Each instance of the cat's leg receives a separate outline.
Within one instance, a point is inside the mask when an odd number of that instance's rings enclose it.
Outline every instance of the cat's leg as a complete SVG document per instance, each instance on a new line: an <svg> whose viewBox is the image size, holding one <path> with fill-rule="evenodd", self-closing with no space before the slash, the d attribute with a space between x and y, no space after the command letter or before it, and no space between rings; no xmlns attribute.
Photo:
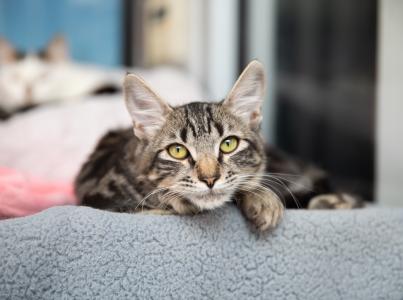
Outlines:
<svg viewBox="0 0 403 300"><path fill-rule="evenodd" d="M136 211L135 213L149 214L160 215L171 215L175 214L182 215L192 215L196 214L200 212L200 210L185 199L177 196L168 199L164 201L164 205L160 205L161 208L150 208L144 209L140 211Z"/></svg>
<svg viewBox="0 0 403 300"><path fill-rule="evenodd" d="M310 200L308 205L308 209L350 209L363 207L363 201L360 199L349 194L343 193L341 194L322 194L314 197Z"/></svg>
<svg viewBox="0 0 403 300"><path fill-rule="evenodd" d="M175 212L171 210L155 209L149 209L138 212L138 213L148 215L171 215L175 214Z"/></svg>
<svg viewBox="0 0 403 300"><path fill-rule="evenodd" d="M242 192L237 199L237 203L245 217L255 225L258 230L263 231L275 228L282 218L284 212L284 208L283 204L274 192L267 190L258 189L248 192Z"/></svg>
<svg viewBox="0 0 403 300"><path fill-rule="evenodd" d="M199 213L200 211L198 208L185 199L180 197L176 197L171 199L168 203L177 214L186 215L191 215Z"/></svg>

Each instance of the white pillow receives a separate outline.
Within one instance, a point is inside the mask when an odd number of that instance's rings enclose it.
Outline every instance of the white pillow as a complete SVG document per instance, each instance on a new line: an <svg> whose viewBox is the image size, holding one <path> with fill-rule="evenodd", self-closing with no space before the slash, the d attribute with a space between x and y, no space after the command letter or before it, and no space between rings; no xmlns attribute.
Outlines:
<svg viewBox="0 0 403 300"><path fill-rule="evenodd" d="M77 101L45 106L15 116L7 121L0 123L0 167L7 167L46 179L55 180L72 181L81 165L92 151L97 141L106 131L120 127L130 126L131 122L125 108L122 94L85 97ZM198 83L183 72L169 68L161 68L149 71L136 71L163 97L172 104L176 105L194 100L202 100L203 94ZM124 76L123 70L116 76Z"/></svg>

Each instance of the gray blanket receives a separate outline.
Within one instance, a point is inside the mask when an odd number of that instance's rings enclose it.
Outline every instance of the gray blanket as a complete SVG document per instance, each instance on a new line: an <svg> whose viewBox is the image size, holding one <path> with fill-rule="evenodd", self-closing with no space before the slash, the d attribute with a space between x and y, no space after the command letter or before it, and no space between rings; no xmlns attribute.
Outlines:
<svg viewBox="0 0 403 300"><path fill-rule="evenodd" d="M271 234L257 235L252 232L235 207L231 207L192 217L117 214L81 207L63 207L53 208L31 217L0 221L0 299L222 299L403 299L403 209L369 209L349 211L287 211L285 219L281 226Z"/></svg>

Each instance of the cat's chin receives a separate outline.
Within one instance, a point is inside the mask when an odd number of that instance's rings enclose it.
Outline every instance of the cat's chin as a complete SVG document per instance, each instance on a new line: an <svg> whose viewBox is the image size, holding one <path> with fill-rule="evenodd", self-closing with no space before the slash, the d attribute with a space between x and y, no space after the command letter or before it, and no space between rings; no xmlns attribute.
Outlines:
<svg viewBox="0 0 403 300"><path fill-rule="evenodd" d="M202 210L211 210L219 207L223 205L231 200L231 194L229 193L217 192L212 192L208 193L200 193L188 195L187 196L188 201L190 202Z"/></svg>

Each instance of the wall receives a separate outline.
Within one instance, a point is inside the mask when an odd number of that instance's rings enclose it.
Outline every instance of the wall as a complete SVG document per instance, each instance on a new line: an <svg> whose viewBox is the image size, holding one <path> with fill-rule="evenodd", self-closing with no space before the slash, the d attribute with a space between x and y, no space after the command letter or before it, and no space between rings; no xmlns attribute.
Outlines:
<svg viewBox="0 0 403 300"><path fill-rule="evenodd" d="M44 47L50 38L56 33L64 33L68 38L71 48L73 58L80 61L110 65L120 64L122 59L122 13L122 1L106 0L20 0L16 1L0 0L0 34L10 40L20 49L27 51L34 51Z"/></svg>
<svg viewBox="0 0 403 300"><path fill-rule="evenodd" d="M257 59L265 65L267 79L266 94L266 98L263 107L263 113L264 117L262 123L262 128L264 136L269 143L274 145L276 144L275 131L275 118L276 114L275 95L276 78L275 75L276 71L275 60L275 42L276 12L277 0L250 0L246 3L248 6L246 19L247 21L247 40L245 42L247 46L246 53L247 60Z"/></svg>
<svg viewBox="0 0 403 300"><path fill-rule="evenodd" d="M193 76L199 79L202 83L206 91L208 99L215 100L220 100L224 98L230 90L234 83L238 75L238 1L230 0L190 0L189 27L189 49L187 66Z"/></svg>
<svg viewBox="0 0 403 300"><path fill-rule="evenodd" d="M377 117L377 199L380 204L395 206L403 206L403 55L403 1L399 0L381 0L379 4L379 44L378 69Z"/></svg>

